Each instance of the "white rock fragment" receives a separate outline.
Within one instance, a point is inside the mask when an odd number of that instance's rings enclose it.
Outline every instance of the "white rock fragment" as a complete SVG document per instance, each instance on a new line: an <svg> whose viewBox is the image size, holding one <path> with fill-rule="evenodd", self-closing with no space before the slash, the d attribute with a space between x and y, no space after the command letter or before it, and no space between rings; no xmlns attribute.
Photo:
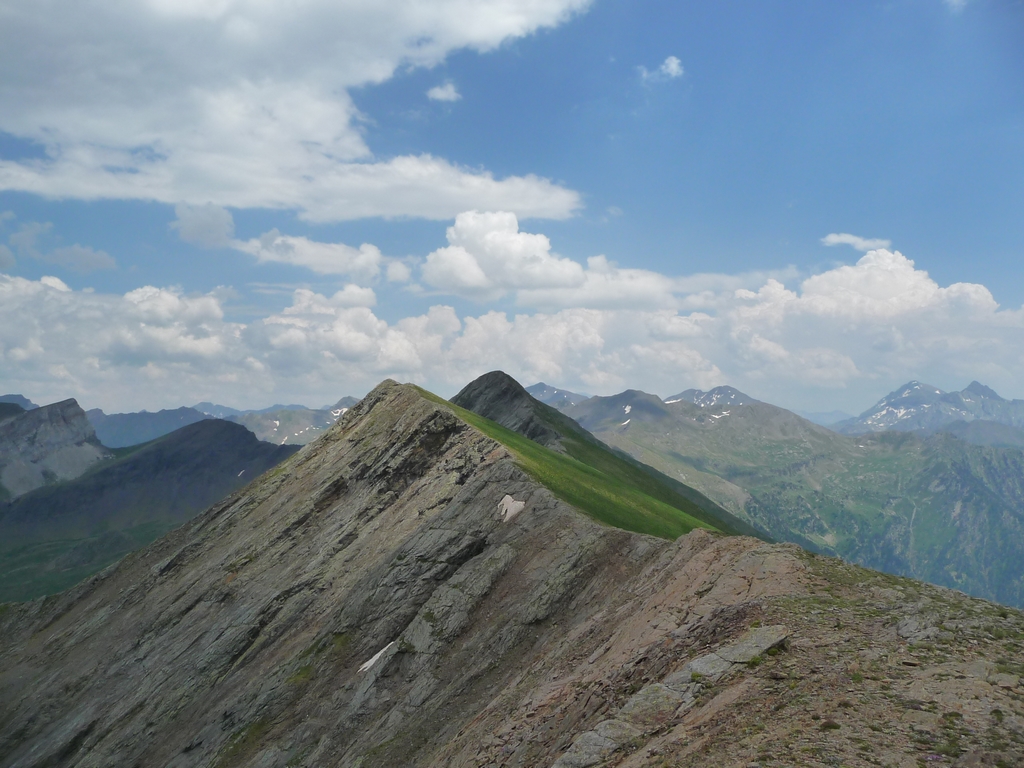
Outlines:
<svg viewBox="0 0 1024 768"><path fill-rule="evenodd" d="M499 510L502 515L502 522L510 522L525 506L525 502L516 500L507 493L499 503Z"/></svg>
<svg viewBox="0 0 1024 768"><path fill-rule="evenodd" d="M391 641L367 661L359 667L358 672L365 672L372 668L385 652L395 644L395 641Z"/></svg>

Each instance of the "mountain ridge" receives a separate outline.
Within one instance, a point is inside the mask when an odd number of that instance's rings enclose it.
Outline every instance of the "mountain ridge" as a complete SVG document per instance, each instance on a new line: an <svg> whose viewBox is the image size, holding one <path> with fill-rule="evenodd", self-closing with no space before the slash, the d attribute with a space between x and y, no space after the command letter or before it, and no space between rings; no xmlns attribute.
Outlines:
<svg viewBox="0 0 1024 768"><path fill-rule="evenodd" d="M1017 428L1024 428L1024 400L1006 400L990 388L973 380L965 389L958 392L945 392L932 385L913 380L891 392L858 416L835 424L832 428L844 434L858 434L888 430L907 431L919 430L931 434L957 421L986 420Z"/></svg>
<svg viewBox="0 0 1024 768"><path fill-rule="evenodd" d="M408 386L385 381L312 446L155 543L62 595L0 611L0 761L6 765L133 765L388 768L395 766L628 766L632 767L774 764L799 754L827 765L912 764L938 752L992 765L1022 760L1019 665L992 664L1024 635L1024 616L965 596L806 554L795 547L696 530L672 542L600 525L567 505L518 467L510 451L459 417L458 412Z"/></svg>

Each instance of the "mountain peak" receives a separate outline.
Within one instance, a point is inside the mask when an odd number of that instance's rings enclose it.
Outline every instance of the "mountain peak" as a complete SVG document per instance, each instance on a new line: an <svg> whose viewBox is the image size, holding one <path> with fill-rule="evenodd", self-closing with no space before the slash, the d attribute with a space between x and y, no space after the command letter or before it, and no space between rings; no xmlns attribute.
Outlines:
<svg viewBox="0 0 1024 768"><path fill-rule="evenodd" d="M963 391L972 393L980 397L986 398L999 401L1003 401L1004 399L998 395L995 391L975 380L970 383Z"/></svg>
<svg viewBox="0 0 1024 768"><path fill-rule="evenodd" d="M558 450L560 435L538 417L537 408L542 405L517 381L503 371L497 370L482 375L463 388L451 401L455 405L483 416L534 441L551 448Z"/></svg>
<svg viewBox="0 0 1024 768"><path fill-rule="evenodd" d="M525 388L527 392L537 400L560 410L579 404L591 396L558 388L540 382Z"/></svg>
<svg viewBox="0 0 1024 768"><path fill-rule="evenodd" d="M720 405L729 406L739 406L758 402L757 400L730 386L719 386L707 391L696 389L689 389L664 400L668 404L681 401L689 402L702 408L708 408Z"/></svg>

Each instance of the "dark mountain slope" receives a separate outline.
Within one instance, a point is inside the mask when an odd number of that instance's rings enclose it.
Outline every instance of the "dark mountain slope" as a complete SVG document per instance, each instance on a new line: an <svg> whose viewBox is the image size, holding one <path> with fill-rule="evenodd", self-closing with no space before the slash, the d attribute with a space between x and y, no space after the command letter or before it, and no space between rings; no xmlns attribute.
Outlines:
<svg viewBox="0 0 1024 768"><path fill-rule="evenodd" d="M86 412L100 442L107 447L116 448L138 445L166 435L182 427L208 418L205 414L188 407L151 412L106 414L101 409L92 409Z"/></svg>
<svg viewBox="0 0 1024 768"><path fill-rule="evenodd" d="M823 765L914 765L939 751L984 765L1018 765L1023 760L1019 667L1012 654L1024 633L1022 614L960 595L804 554L795 547L695 531L673 543L600 525L567 506L520 469L512 453L412 387L386 382L373 391L321 440L161 540L65 594L0 611L0 764L7 766L193 766L283 768L552 767L605 765L638 768L792 764L794 754Z"/></svg>
<svg viewBox="0 0 1024 768"><path fill-rule="evenodd" d="M451 402L545 446L571 457L614 481L639 489L645 494L721 531L748 535L763 536L761 531L733 515L701 493L634 459L626 453L610 451L606 446L577 423L554 408L536 400L514 379L500 370L483 375L466 386ZM660 400L651 396L644 396L652 399L650 409L664 408ZM576 408L586 408L593 399ZM645 413L645 408L640 406L637 414Z"/></svg>
<svg viewBox="0 0 1024 768"><path fill-rule="evenodd" d="M38 489L0 507L0 600L27 599L63 589L173 528L284 460L299 449L262 443L241 426L213 419L192 424L142 447L124 457L97 465L92 471L72 481Z"/></svg>
<svg viewBox="0 0 1024 768"><path fill-rule="evenodd" d="M0 402L0 421L20 415L26 410L16 403L4 402Z"/></svg>
<svg viewBox="0 0 1024 768"><path fill-rule="evenodd" d="M19 405L24 410L32 410L39 407L27 398L20 394L8 394L0 396L0 403L6 403Z"/></svg>

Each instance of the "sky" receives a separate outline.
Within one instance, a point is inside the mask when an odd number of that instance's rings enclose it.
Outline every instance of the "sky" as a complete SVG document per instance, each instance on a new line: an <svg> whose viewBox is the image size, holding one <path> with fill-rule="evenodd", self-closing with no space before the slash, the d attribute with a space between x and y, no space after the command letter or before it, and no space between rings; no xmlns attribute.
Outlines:
<svg viewBox="0 0 1024 768"><path fill-rule="evenodd" d="M662 395L726 384L790 409L857 413L912 378L952 391L977 379L1009 398L1024 394L1024 0L894 0L828 4L815 0L632 0L81 0L0 0L0 389L44 403L75 396L83 406L119 412L215 402L246 409L282 402L322 406L395 377L450 396L477 375L500 367L527 385L538 381L593 395L640 389Z"/></svg>

